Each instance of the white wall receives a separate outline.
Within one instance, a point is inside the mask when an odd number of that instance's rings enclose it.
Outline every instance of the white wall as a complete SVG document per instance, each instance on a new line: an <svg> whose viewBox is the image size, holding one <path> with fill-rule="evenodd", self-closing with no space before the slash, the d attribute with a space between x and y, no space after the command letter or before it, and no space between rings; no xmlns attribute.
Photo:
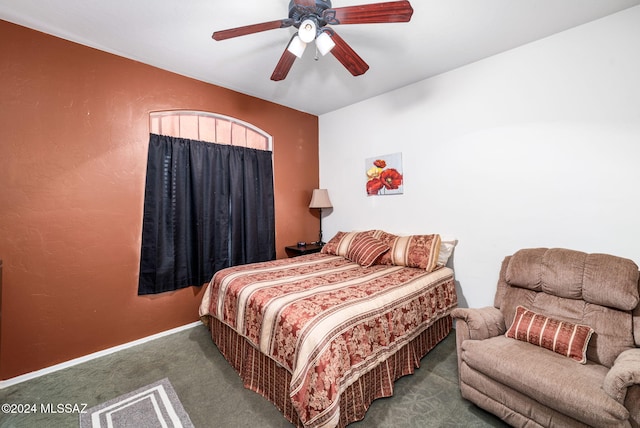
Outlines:
<svg viewBox="0 0 640 428"><path fill-rule="evenodd" d="M523 247L563 247L584 251L616 254L640 262L640 6L490 58L320 117L320 185L328 189L335 209L324 215L323 227L325 241L336 232L377 228L398 234L438 233L460 239L453 261L462 306L478 307L492 304L501 259ZM404 195L365 196L364 158L402 151L405 182Z"/></svg>

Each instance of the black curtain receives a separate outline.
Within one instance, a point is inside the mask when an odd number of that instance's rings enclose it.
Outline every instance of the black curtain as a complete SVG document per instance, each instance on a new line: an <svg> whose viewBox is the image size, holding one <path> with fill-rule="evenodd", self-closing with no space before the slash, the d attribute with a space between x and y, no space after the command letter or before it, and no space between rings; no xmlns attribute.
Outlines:
<svg viewBox="0 0 640 428"><path fill-rule="evenodd" d="M275 259L275 225L272 152L152 134L150 138L145 192L139 284L138 295L161 293L193 285L199 286L209 281L216 271L229 266Z"/></svg>

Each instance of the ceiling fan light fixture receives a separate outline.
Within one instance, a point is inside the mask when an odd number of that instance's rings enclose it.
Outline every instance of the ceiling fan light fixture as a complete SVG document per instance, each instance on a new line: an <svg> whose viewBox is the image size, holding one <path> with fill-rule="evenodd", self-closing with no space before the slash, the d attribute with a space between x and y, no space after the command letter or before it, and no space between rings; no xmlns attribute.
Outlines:
<svg viewBox="0 0 640 428"><path fill-rule="evenodd" d="M335 43L327 32L323 31L316 39L316 46L319 52L324 56L330 52L335 46Z"/></svg>
<svg viewBox="0 0 640 428"><path fill-rule="evenodd" d="M298 35L303 42L308 43L312 42L316 38L316 34L317 28L316 23L311 19L305 19L300 25L298 32Z"/></svg>
<svg viewBox="0 0 640 428"><path fill-rule="evenodd" d="M292 39L287 48L287 50L296 56L296 57L301 58L305 50L307 43L303 42L300 37L297 35L292 38Z"/></svg>

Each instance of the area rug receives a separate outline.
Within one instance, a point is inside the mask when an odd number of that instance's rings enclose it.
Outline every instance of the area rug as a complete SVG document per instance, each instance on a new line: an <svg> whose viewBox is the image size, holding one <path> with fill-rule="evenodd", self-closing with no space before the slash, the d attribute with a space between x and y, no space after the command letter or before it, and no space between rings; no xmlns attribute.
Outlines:
<svg viewBox="0 0 640 428"><path fill-rule="evenodd" d="M195 428L179 400L169 380L166 378L159 381L91 408L80 416L80 428L147 428L165 427L170 428Z"/></svg>

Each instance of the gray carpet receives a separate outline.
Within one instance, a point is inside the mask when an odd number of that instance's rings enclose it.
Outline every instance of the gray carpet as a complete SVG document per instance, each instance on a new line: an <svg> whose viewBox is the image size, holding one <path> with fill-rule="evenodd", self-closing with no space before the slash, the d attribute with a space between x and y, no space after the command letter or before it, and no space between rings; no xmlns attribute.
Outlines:
<svg viewBox="0 0 640 428"><path fill-rule="evenodd" d="M79 427L79 412L136 390L165 378L169 380L194 426L198 428L218 427L223 428L288 428L292 427L272 404L259 395L243 388L239 377L217 350L204 326L199 326L32 380L0 390L0 403L29 404L38 411L27 414L0 414L0 428L22 428ZM505 427L501 421L461 398L457 383L455 336L453 332L421 361L421 366L414 375L404 377L396 381L394 397L377 400L373 403L364 420L350 425L350 428ZM50 410L63 410L53 414Z"/></svg>

